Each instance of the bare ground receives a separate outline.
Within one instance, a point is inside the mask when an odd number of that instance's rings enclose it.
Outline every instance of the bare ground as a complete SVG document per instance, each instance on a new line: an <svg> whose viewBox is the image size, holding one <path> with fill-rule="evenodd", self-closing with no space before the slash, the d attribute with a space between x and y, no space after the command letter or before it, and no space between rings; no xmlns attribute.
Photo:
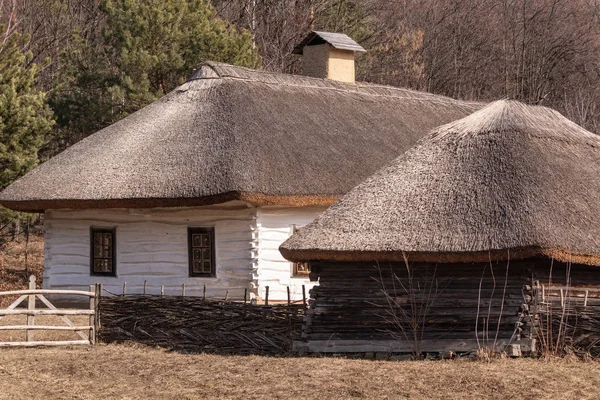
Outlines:
<svg viewBox="0 0 600 400"><path fill-rule="evenodd" d="M598 398L597 388L600 383L600 363L560 359L551 361L525 359L515 360L497 360L492 362L464 361L413 361L401 362L354 360L334 358L278 358L179 354L151 348L129 345L100 345L95 347L23 349L0 349L0 399L72 398L77 399L140 399L261 398L286 399L290 398L335 399L358 398L387 399L497 399L518 398L545 399L586 399Z"/></svg>

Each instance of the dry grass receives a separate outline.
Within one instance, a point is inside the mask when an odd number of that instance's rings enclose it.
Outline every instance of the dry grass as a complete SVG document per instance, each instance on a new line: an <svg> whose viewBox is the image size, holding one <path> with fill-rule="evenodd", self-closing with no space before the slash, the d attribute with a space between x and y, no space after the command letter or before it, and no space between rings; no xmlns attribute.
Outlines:
<svg viewBox="0 0 600 400"><path fill-rule="evenodd" d="M186 355L138 346L114 345L100 345L95 347L49 349L0 349L0 399L71 398L75 399L118 398L136 399L155 398L162 399L237 398L319 398L336 399L359 398L396 399L400 398L423 399L491 399L524 398L547 399L597 398L597 388L600 383L600 363L560 360L547 362L529 359L511 360L498 360L490 363L467 361L435 361L397 362L318 358L281 358L202 355Z"/></svg>
<svg viewBox="0 0 600 400"><path fill-rule="evenodd" d="M44 331L40 330L34 332L34 340L46 341L69 340L80 340L82 338L72 331ZM25 341L26 337L25 331L0 330L0 342L12 342ZM35 316L35 325L54 326L67 326L60 317L52 315L47 316ZM27 317L24 315L11 315L0 318L0 326L5 326L26 325ZM77 326L89 326L89 317L85 316L67 316L68 319ZM83 332L87 337L89 332Z"/></svg>

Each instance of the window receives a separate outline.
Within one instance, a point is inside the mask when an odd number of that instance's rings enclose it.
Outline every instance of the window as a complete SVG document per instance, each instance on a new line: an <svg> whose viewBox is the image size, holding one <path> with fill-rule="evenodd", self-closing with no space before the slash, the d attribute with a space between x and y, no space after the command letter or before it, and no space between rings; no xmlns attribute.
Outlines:
<svg viewBox="0 0 600 400"><path fill-rule="evenodd" d="M109 229L91 228L91 275L97 275L116 276L116 249L115 245L116 237L116 232L115 228Z"/></svg>
<svg viewBox="0 0 600 400"><path fill-rule="evenodd" d="M293 262L292 265L292 277L308 277L310 273L310 267L308 262ZM292 236L297 230L298 228L296 224L292 225L290 231Z"/></svg>
<svg viewBox="0 0 600 400"><path fill-rule="evenodd" d="M189 274L193 277L214 277L215 273L214 228L188 228L188 240L189 262Z"/></svg>

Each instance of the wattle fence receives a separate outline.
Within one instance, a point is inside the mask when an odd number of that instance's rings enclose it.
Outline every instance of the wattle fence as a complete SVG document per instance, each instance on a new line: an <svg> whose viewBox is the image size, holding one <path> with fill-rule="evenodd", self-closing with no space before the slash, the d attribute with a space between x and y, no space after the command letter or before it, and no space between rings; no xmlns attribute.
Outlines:
<svg viewBox="0 0 600 400"><path fill-rule="evenodd" d="M133 342L187 352L205 352L221 354L250 354L271 355L292 353L292 341L300 337L305 307L303 304L258 305L249 303L211 300L198 297L141 295L101 297L99 309L100 321L99 339L105 343L120 342Z"/></svg>

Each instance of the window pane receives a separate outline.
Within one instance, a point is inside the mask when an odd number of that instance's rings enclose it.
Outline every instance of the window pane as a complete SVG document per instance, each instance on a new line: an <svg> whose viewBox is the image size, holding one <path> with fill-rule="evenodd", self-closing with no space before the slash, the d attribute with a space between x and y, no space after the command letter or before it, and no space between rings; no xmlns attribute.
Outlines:
<svg viewBox="0 0 600 400"><path fill-rule="evenodd" d="M102 244L102 237L103 239L102 233L97 233L97 232L93 234L94 240L94 245L101 246Z"/></svg>
<svg viewBox="0 0 600 400"><path fill-rule="evenodd" d="M203 264L203 272L206 273L210 273L211 271L211 265L210 261L204 261Z"/></svg>
<svg viewBox="0 0 600 400"><path fill-rule="evenodd" d="M209 247L210 245L210 235L208 234L204 234L206 235L202 235L202 245L205 247Z"/></svg>
<svg viewBox="0 0 600 400"><path fill-rule="evenodd" d="M202 243L202 235L200 234L192 234L192 243L193 247L200 247Z"/></svg>
<svg viewBox="0 0 600 400"><path fill-rule="evenodd" d="M112 246L112 233L104 233L104 245L107 246Z"/></svg>
<svg viewBox="0 0 600 400"><path fill-rule="evenodd" d="M205 260L210 260L211 258L211 253L210 248L203 248L202 251L202 258Z"/></svg>
<svg viewBox="0 0 600 400"><path fill-rule="evenodd" d="M101 258L102 256L102 246L97 244L94 244L94 258Z"/></svg>
<svg viewBox="0 0 600 400"><path fill-rule="evenodd" d="M309 263L307 262L297 262L299 263L294 263L294 275L308 275L310 272Z"/></svg>
<svg viewBox="0 0 600 400"><path fill-rule="evenodd" d="M193 259L196 260L201 260L202 258L202 249L193 249Z"/></svg>
<svg viewBox="0 0 600 400"><path fill-rule="evenodd" d="M202 263L199 261L194 261L193 264L193 272L196 273L203 273L202 267Z"/></svg>

